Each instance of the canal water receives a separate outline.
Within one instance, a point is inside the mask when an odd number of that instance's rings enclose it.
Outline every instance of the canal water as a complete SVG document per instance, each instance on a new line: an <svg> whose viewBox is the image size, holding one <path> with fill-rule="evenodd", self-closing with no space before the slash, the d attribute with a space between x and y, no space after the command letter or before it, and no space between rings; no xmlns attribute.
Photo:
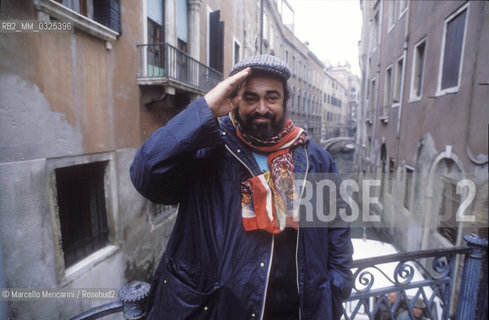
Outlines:
<svg viewBox="0 0 489 320"><path fill-rule="evenodd" d="M327 151L332 155L338 170L342 179L355 179L354 168L355 145L353 142L345 141L341 141L328 147ZM368 222L363 222L360 218L351 223L351 230L352 238L361 238L381 241L386 242L390 242L385 235L371 226Z"/></svg>

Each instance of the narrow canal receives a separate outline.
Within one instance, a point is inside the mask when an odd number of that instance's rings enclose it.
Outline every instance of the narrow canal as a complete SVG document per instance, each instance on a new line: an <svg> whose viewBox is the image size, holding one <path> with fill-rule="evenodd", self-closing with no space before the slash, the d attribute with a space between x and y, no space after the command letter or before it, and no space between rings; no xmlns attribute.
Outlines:
<svg viewBox="0 0 489 320"><path fill-rule="evenodd" d="M348 179L355 179L354 165L355 149L355 144L351 141L339 141L328 146L326 149L333 157L340 175L343 180ZM382 232L378 231L367 222L363 222L361 218L351 223L351 228L352 238L364 238L386 242L390 242L384 235Z"/></svg>

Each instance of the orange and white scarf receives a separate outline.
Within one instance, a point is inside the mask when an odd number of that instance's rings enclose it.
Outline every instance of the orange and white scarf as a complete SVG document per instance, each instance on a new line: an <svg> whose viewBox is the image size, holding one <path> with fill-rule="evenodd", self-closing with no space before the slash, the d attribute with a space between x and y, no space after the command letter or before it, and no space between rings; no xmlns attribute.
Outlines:
<svg viewBox="0 0 489 320"><path fill-rule="evenodd" d="M292 121L288 119L283 130L276 136L263 141L242 133L239 124L235 122L237 136L255 152L268 154L268 164L270 169L264 173L242 182L241 187L242 201L241 199L243 224L246 231L262 229L274 234L283 231L288 225L298 230L298 195L295 184L294 166L291 149L301 145L307 145L309 139L306 132L301 128L295 126Z"/></svg>

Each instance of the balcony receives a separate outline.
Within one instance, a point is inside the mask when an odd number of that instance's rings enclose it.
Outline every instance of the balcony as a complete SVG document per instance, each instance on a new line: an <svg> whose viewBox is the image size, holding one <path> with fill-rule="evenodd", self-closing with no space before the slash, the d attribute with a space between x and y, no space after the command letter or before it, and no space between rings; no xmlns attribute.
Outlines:
<svg viewBox="0 0 489 320"><path fill-rule="evenodd" d="M137 81L138 85L162 85L198 94L203 94L215 86L218 82L222 80L222 74L219 72L201 63L182 51L166 43L154 43L150 44L141 44L137 45L139 56L139 69Z"/></svg>

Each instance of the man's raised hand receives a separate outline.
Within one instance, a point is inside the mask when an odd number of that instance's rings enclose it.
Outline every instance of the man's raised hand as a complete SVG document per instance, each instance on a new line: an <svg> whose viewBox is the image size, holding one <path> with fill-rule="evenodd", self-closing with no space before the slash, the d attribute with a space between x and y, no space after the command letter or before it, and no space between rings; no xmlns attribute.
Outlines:
<svg viewBox="0 0 489 320"><path fill-rule="evenodd" d="M248 77L251 72L251 68L247 68L231 76L217 84L214 88L209 91L204 97L212 113L216 118L227 114L235 108L238 104L241 99L238 95L232 98L232 100L228 98L236 88Z"/></svg>

